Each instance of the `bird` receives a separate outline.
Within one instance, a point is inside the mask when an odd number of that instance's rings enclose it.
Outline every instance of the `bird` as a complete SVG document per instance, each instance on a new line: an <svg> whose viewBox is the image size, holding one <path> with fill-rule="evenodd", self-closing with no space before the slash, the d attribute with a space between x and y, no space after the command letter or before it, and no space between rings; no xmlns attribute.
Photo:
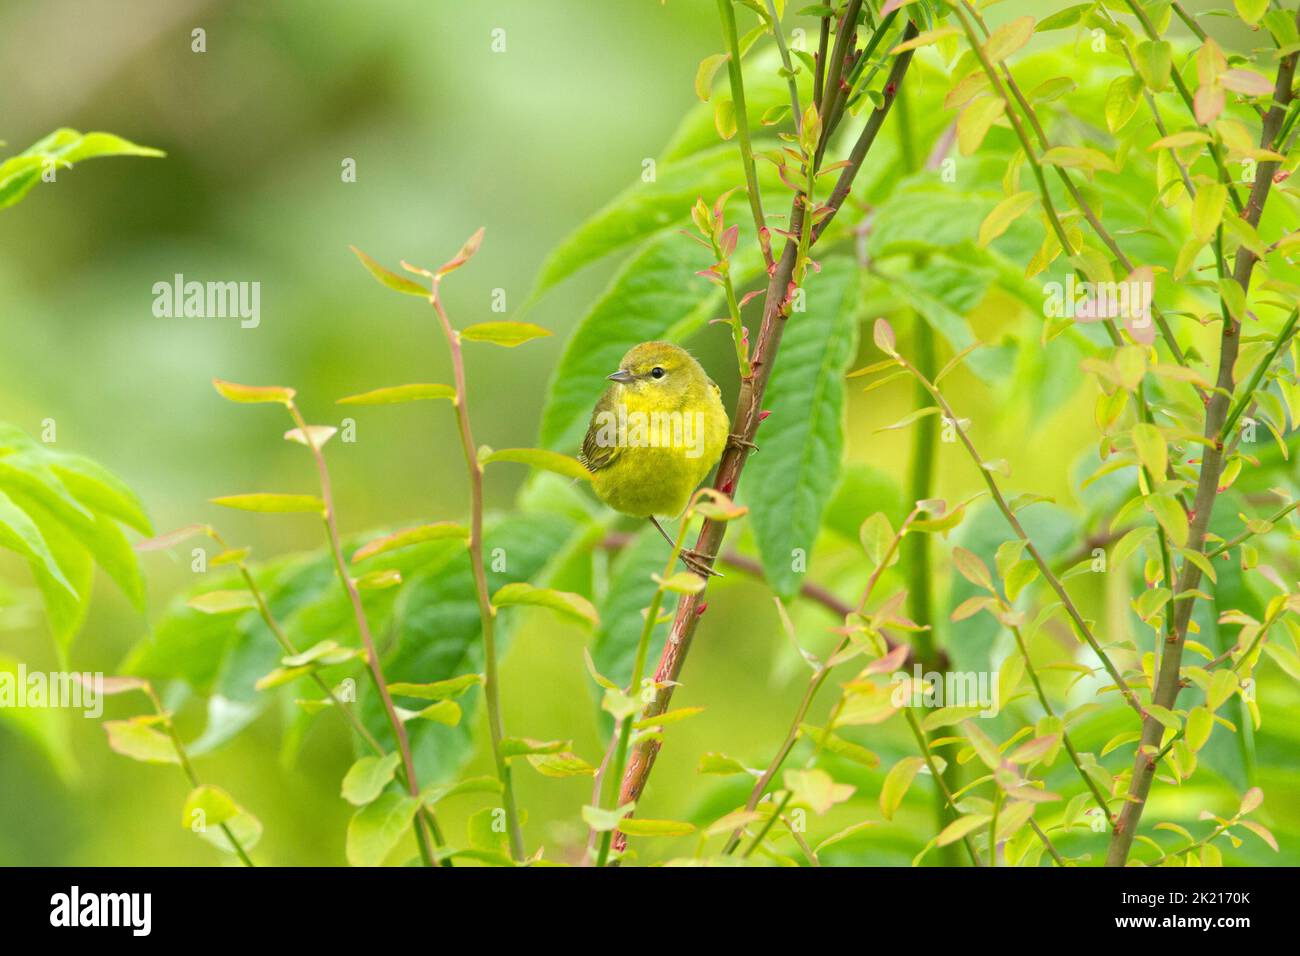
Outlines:
<svg viewBox="0 0 1300 956"><path fill-rule="evenodd" d="M593 490L604 503L621 514L648 519L671 544L675 544L657 518L676 518L684 512L693 494L717 464L730 438L730 421L721 399L721 390L692 355L680 346L662 341L646 341L630 349L607 379L612 383L595 405L578 460L590 471ZM680 556L689 569L703 576L717 575L696 552L684 548Z"/></svg>

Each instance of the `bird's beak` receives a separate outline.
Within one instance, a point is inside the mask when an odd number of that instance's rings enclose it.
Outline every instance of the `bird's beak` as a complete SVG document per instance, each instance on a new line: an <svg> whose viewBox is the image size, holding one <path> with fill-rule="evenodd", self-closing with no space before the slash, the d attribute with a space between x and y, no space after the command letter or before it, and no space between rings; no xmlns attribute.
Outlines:
<svg viewBox="0 0 1300 956"><path fill-rule="evenodd" d="M615 382L626 383L632 381L633 377L632 373L624 369L619 370L607 376L607 379Z"/></svg>

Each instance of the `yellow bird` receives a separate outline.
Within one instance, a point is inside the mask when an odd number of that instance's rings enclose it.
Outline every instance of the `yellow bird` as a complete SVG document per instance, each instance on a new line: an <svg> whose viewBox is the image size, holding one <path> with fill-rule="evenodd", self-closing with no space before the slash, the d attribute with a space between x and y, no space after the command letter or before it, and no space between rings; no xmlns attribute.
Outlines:
<svg viewBox="0 0 1300 956"><path fill-rule="evenodd" d="M682 348L666 342L645 342L630 349L608 379L612 382L594 409L579 459L592 474L592 485L600 500L625 515L648 518L671 545L672 541L655 516L676 517L682 514L692 495L718 462L728 441L730 421L721 401L720 390L694 358ZM707 571L693 552L683 550L683 561L701 575Z"/></svg>

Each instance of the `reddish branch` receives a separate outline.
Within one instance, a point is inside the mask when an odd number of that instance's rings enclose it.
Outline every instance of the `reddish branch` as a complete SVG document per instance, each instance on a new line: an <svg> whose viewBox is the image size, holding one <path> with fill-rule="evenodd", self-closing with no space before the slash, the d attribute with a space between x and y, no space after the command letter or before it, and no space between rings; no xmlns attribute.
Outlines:
<svg viewBox="0 0 1300 956"><path fill-rule="evenodd" d="M1187 546L1205 552L1205 536L1214 507L1224 460L1225 442L1230 438L1222 433L1235 390L1234 370L1240 343L1240 322L1225 314L1221 335L1219 366L1215 390L1207 406L1204 435L1208 441L1196 490ZM1106 861L1109 866L1125 865L1159 760L1158 752L1165 726L1150 715L1145 720L1134 763L1127 799L1116 823ZM1173 630L1167 639L1154 686L1153 704L1172 710L1182 685L1180 668L1187 632L1202 571L1197 563L1185 559L1174 591ZM1271 105L1262 123L1261 148L1272 149L1291 102L1297 55L1294 51L1281 59ZM1255 181L1242 216L1252 228L1257 227L1279 164L1275 161L1260 162ZM1233 278L1247 294L1257 257L1243 245L1235 256Z"/></svg>
<svg viewBox="0 0 1300 956"><path fill-rule="evenodd" d="M714 487L733 497L759 426L763 399L789 312L798 247L796 240L788 238L768 283L751 379L741 381L733 422L733 431L742 441L729 444L720 461ZM655 717L667 710L704 607L701 594L681 596L655 677L659 689L653 702L644 709L642 717ZM910 65L912 50L897 55L883 90L883 101L871 114L832 193L829 213L819 224L813 240L822 233L841 205L896 97L896 93ZM620 788L619 806L638 799L643 792L661 744L653 739L638 743L632 753ZM727 526L725 522L704 521L694 550L710 568L720 550ZM823 99L828 101L839 96L839 78L843 69L842 45L837 38ZM802 197L796 197L790 216L789 236L799 235L803 219ZM855 25L846 16L840 27L841 36L850 37ZM823 130L833 129L828 112L823 102ZM904 41L918 34L914 23L907 24ZM626 840L619 833L616 848L621 850Z"/></svg>

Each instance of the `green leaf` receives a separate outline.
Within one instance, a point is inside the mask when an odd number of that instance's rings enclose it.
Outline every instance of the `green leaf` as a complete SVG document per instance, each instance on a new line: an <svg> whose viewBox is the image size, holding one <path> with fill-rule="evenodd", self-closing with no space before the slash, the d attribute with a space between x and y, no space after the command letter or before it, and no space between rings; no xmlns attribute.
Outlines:
<svg viewBox="0 0 1300 956"><path fill-rule="evenodd" d="M1024 16L1003 24L995 29L984 45L985 56L992 62L997 63L1023 47L1034 33L1035 22L1033 16Z"/></svg>
<svg viewBox="0 0 1300 956"><path fill-rule="evenodd" d="M225 830L238 841L240 847L245 851L251 850L258 842L262 834L262 826L259 820L241 807L221 788L211 785L201 785L190 792L185 804L182 817L182 826L196 833L202 838L223 851L234 854L236 850Z"/></svg>
<svg viewBox="0 0 1300 956"><path fill-rule="evenodd" d="M254 609L258 606L254 595L246 590L215 590L196 595L186 602L189 607L205 614L219 614Z"/></svg>
<svg viewBox="0 0 1300 956"><path fill-rule="evenodd" d="M93 460L72 453L47 451L43 459L48 461L50 470L77 501L93 512L101 513L145 535L153 534L152 525L138 496L121 479Z"/></svg>
<svg viewBox="0 0 1300 956"><path fill-rule="evenodd" d="M574 331L552 376L541 425L540 444L561 451L576 451L581 445L594 405L608 385L606 377L617 368L622 357L633 345L652 340L680 341L714 317L721 294L694 274L708 264L699 247L678 235L669 235L650 242L623 267Z"/></svg>
<svg viewBox="0 0 1300 956"><path fill-rule="evenodd" d="M337 404L371 405L404 403L416 401L442 399L454 400L456 396L455 387L443 384L407 384L397 386L383 387L337 400Z"/></svg>
<svg viewBox="0 0 1300 956"><path fill-rule="evenodd" d="M214 827L239 815L240 809L231 797L221 788L211 785L201 785L190 792L184 804L181 819L181 826L188 829L198 825Z"/></svg>
<svg viewBox="0 0 1300 956"><path fill-rule="evenodd" d="M364 266L376 280L392 290L426 299L430 298L430 289L422 286L408 278L388 270L355 246L349 246Z"/></svg>
<svg viewBox="0 0 1300 956"><path fill-rule="evenodd" d="M324 515L325 511L324 502L319 498L311 495L270 493L254 493L219 497L210 499L211 503L238 510L268 513L308 513L313 512Z"/></svg>
<svg viewBox="0 0 1300 956"><path fill-rule="evenodd" d="M1194 752L1199 751L1209 740L1214 724L1213 713L1206 707L1195 707L1188 714L1184 736L1188 747Z"/></svg>
<svg viewBox="0 0 1300 956"><path fill-rule="evenodd" d="M653 181L637 183L625 190L563 240L542 266L531 298L535 298L584 267L614 252L624 249L686 219L691 206L699 196L716 197L745 180L736 149L729 144L676 160L657 163ZM669 242L687 252L702 251L678 235ZM694 269L702 268L708 263L700 261ZM658 336L649 336L635 341L644 341Z"/></svg>
<svg viewBox="0 0 1300 956"><path fill-rule="evenodd" d="M872 569L879 568L889 553L895 534L888 518L883 512L876 512L863 522L859 534L860 540ZM899 550L895 549L890 561L891 566L899 560Z"/></svg>
<svg viewBox="0 0 1300 956"><path fill-rule="evenodd" d="M659 820L636 818L629 818L621 821L617 828L620 832L628 836L684 836L694 832L696 828L693 824L687 822L668 820Z"/></svg>
<svg viewBox="0 0 1300 956"><path fill-rule="evenodd" d="M999 202L983 221L979 227L978 246L986 246L1005 232L1007 228L1037 201L1037 194L1031 191L1021 191Z"/></svg>
<svg viewBox="0 0 1300 956"><path fill-rule="evenodd" d="M544 449L520 448L493 450L481 460L485 464L495 462L513 462L525 464L569 478L590 481L593 475L576 458L556 452Z"/></svg>
<svg viewBox="0 0 1300 956"><path fill-rule="evenodd" d="M991 738L971 720L967 719L961 724L965 733L976 753L989 769L995 770L1001 765L1001 756L998 748Z"/></svg>
<svg viewBox="0 0 1300 956"><path fill-rule="evenodd" d="M1134 424L1132 431L1133 442L1140 462L1149 473L1156 483L1164 481L1167 467L1167 447L1165 437L1156 426L1145 422Z"/></svg>
<svg viewBox="0 0 1300 956"><path fill-rule="evenodd" d="M961 156L971 156L978 150L992 124L1005 113L1005 102L999 97L991 96L973 100L960 114L957 125L958 144Z"/></svg>
<svg viewBox="0 0 1300 956"><path fill-rule="evenodd" d="M49 549L40 530L28 514L17 506L9 496L0 490L0 545L16 552L41 566L49 577L63 587L74 600L79 600L76 590L66 577Z"/></svg>
<svg viewBox="0 0 1300 956"><path fill-rule="evenodd" d="M921 757L904 757L891 768L882 785L879 799L882 815L887 820L892 820L894 814L917 774L926 763Z"/></svg>
<svg viewBox="0 0 1300 956"><path fill-rule="evenodd" d="M598 832L607 832L618 828L622 820L635 809L634 803L626 803L616 809L607 809L588 805L581 807L581 815L584 822L592 829Z"/></svg>
<svg viewBox="0 0 1300 956"><path fill-rule="evenodd" d="M819 275L810 277L806 313L794 315L786 327L778 363L774 367L764 402L773 413L761 426L758 437L764 453L753 457L748 466L753 473L746 486L754 531L768 584L778 595L789 598L804 584L803 570L813 549L824 510L838 482L844 448L845 374L856 353L859 271L852 259L828 256Z"/></svg>
<svg viewBox="0 0 1300 956"><path fill-rule="evenodd" d="M489 321L471 325L460 330L461 337L468 341L487 342L505 347L512 348L537 338L551 336L551 331L531 323L518 321Z"/></svg>
<svg viewBox="0 0 1300 956"><path fill-rule="evenodd" d="M1175 545L1181 547L1186 546L1189 530L1187 516L1178 501L1171 495L1163 493L1155 493L1146 496L1146 502Z"/></svg>
<svg viewBox="0 0 1300 956"><path fill-rule="evenodd" d="M360 867L373 867L381 865L410 827L419 804L417 799L408 795L385 793L353 814L347 829L346 854L349 865Z"/></svg>
<svg viewBox="0 0 1300 956"><path fill-rule="evenodd" d="M1227 200L1227 187L1220 183L1206 183L1199 188L1193 203L1191 226L1193 236L1202 242L1207 241L1216 231L1223 216Z"/></svg>
<svg viewBox="0 0 1300 956"><path fill-rule="evenodd" d="M353 564L376 556L430 541L452 539L468 541L469 530L460 525L449 522L438 522L404 529L371 541L356 551L350 560Z"/></svg>
<svg viewBox="0 0 1300 956"><path fill-rule="evenodd" d="M952 554L954 567L969 581L977 586L989 591L994 591L992 578L987 567L979 557L969 550L959 547L954 547Z"/></svg>
<svg viewBox="0 0 1300 956"><path fill-rule="evenodd" d="M595 626L599 626L599 618L595 608L587 598L575 593L546 588L539 588L525 582L519 582L505 585L494 594L492 600L493 605L499 608L509 606L533 606L547 608L558 612L563 615Z"/></svg>
<svg viewBox="0 0 1300 956"><path fill-rule="evenodd" d="M162 151L137 145L113 134L101 132L81 133L73 129L63 128L51 133L19 154L0 162L0 209L14 205L39 183L46 169L60 169L67 168L84 159L111 156L129 156L160 157L165 155Z"/></svg>
<svg viewBox="0 0 1300 956"><path fill-rule="evenodd" d="M421 710L414 712L399 712L404 720L422 720L429 721L450 727L456 727L461 721L463 714L461 707L454 700L438 700Z"/></svg>
<svg viewBox="0 0 1300 956"><path fill-rule="evenodd" d="M714 79L718 71L729 59L729 54L713 54L704 58L698 66L695 78L694 86L697 97L702 101L708 101L710 97Z"/></svg>
<svg viewBox="0 0 1300 956"><path fill-rule="evenodd" d="M570 749L572 745L572 741L562 740L539 741L531 738L513 737L502 738L499 749L503 758L509 759L514 757L538 754L552 754L564 752Z"/></svg>
<svg viewBox="0 0 1300 956"><path fill-rule="evenodd" d="M1142 81L1139 77L1128 76L1116 78L1108 88L1105 103L1105 112L1107 127L1112 133L1120 130L1130 121L1140 105L1142 89Z"/></svg>
<svg viewBox="0 0 1300 956"><path fill-rule="evenodd" d="M381 756L365 756L355 762L344 777L341 786L341 794L344 799L355 806L362 806L376 799L392 779L401 760L400 754L395 752Z"/></svg>
<svg viewBox="0 0 1300 956"><path fill-rule="evenodd" d="M661 589L667 592L682 594L697 594L704 590L706 583L703 578L689 571L681 571L665 579L656 575L655 578Z"/></svg>
<svg viewBox="0 0 1300 956"><path fill-rule="evenodd" d="M296 394L295 389L278 386L253 386L243 385L214 378L212 382L215 389L223 397L232 402L252 404L265 403L277 403L287 406L291 404Z"/></svg>
<svg viewBox="0 0 1300 956"><path fill-rule="evenodd" d="M526 757L531 766L544 776L555 778L564 778L576 776L594 776L598 769L571 752L563 752L554 754L533 754Z"/></svg>
<svg viewBox="0 0 1300 956"><path fill-rule="evenodd" d="M1210 685L1206 693L1206 705L1211 712L1215 711L1236 693L1238 685L1237 675L1231 669L1218 669L1213 674Z"/></svg>
<svg viewBox="0 0 1300 956"><path fill-rule="evenodd" d="M103 726L107 734L110 748L120 754L142 762L164 764L179 764L179 758L172 739L166 734L145 723L133 720L104 721Z"/></svg>
<svg viewBox="0 0 1300 956"><path fill-rule="evenodd" d="M1148 715L1170 730L1177 732L1182 730L1182 719L1172 711L1160 705L1148 704L1144 709Z"/></svg>
<svg viewBox="0 0 1300 956"><path fill-rule="evenodd" d="M466 674L444 680L427 683L416 683L402 682L389 684L388 689L392 695L435 701L457 697L473 687L481 685L484 679L481 674Z"/></svg>
<svg viewBox="0 0 1300 956"><path fill-rule="evenodd" d="M821 841L815 848L815 854L819 854L830 847L854 836L872 826L876 825L875 821L868 820L852 825L841 830Z"/></svg>
<svg viewBox="0 0 1300 956"><path fill-rule="evenodd" d="M1154 92L1160 92L1168 88L1172 63L1172 46L1168 41L1145 41L1137 45L1134 56L1138 71L1147 88Z"/></svg>
<svg viewBox="0 0 1300 956"><path fill-rule="evenodd" d="M1090 174L1097 171L1118 172L1114 162L1108 155L1099 150L1087 147L1058 146L1047 150L1041 157L1042 163L1065 168L1081 168Z"/></svg>
<svg viewBox="0 0 1300 956"><path fill-rule="evenodd" d="M1234 5L1237 12L1246 22L1252 25L1257 24L1268 10L1269 0L1234 0Z"/></svg>
<svg viewBox="0 0 1300 956"><path fill-rule="evenodd" d="M1086 13L1094 7L1094 3L1080 3L1055 12L1046 17L1037 24L1035 32L1044 32L1066 28L1077 25Z"/></svg>
<svg viewBox="0 0 1300 956"><path fill-rule="evenodd" d="M746 767L738 761L724 754L713 752L707 752L702 754L696 771L703 774L718 775L748 774Z"/></svg>
<svg viewBox="0 0 1300 956"><path fill-rule="evenodd" d="M847 801L852 795L856 788L850 785L837 783L826 771L819 769L809 770L786 770L783 775L785 785L793 794L794 801L807 806L819 815L826 814L834 805Z"/></svg>
<svg viewBox="0 0 1300 956"><path fill-rule="evenodd" d="M959 840L980 827L986 825L990 822L991 816L985 813L976 813L961 817L953 821L942 830L935 841L937 846L945 846Z"/></svg>

